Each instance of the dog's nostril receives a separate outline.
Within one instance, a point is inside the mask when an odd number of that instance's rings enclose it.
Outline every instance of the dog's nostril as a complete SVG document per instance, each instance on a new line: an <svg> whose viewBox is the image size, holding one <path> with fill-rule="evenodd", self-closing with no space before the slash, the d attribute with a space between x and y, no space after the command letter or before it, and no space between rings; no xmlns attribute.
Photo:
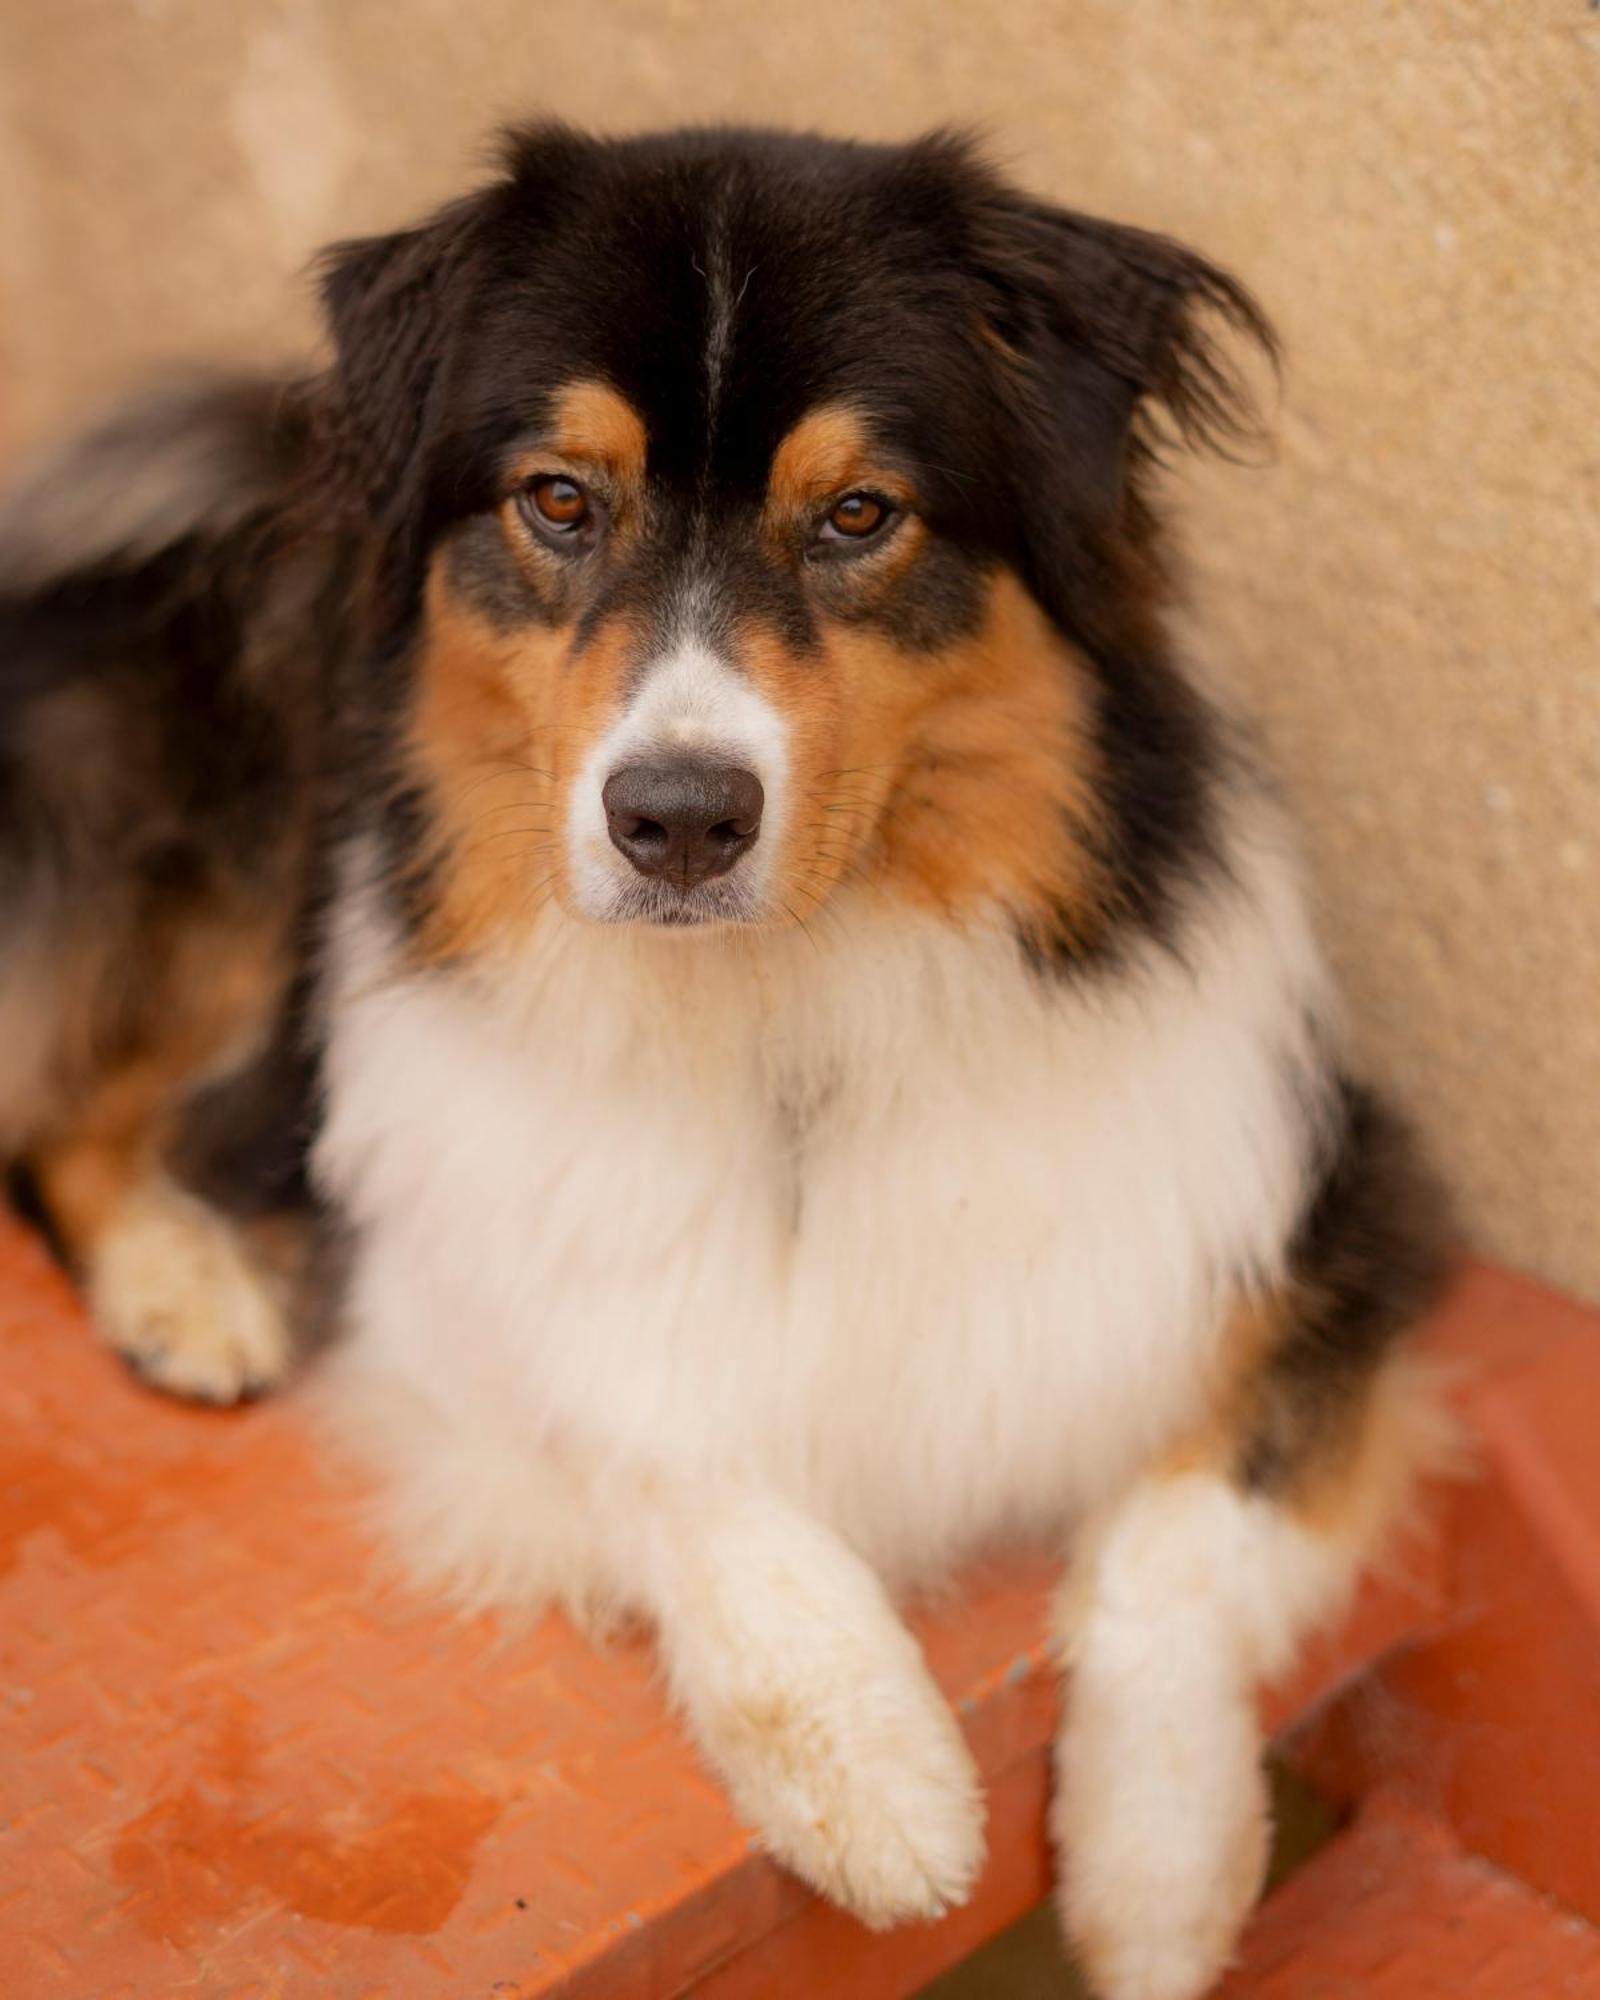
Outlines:
<svg viewBox="0 0 1600 2000"><path fill-rule="evenodd" d="M685 889L729 870L758 838L764 804L763 788L755 774L741 767L680 758L632 764L612 773L601 790L611 841L639 872Z"/></svg>
<svg viewBox="0 0 1600 2000"><path fill-rule="evenodd" d="M657 821L642 817L632 818L631 824L627 824L628 816L621 816L625 826L626 837L636 841L649 842L664 842L667 837L667 828Z"/></svg>

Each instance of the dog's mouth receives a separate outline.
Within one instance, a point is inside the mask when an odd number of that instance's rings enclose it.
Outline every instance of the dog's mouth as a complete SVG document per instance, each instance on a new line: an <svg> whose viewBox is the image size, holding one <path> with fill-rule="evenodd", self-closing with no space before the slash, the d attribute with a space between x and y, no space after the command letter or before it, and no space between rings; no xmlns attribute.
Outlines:
<svg viewBox="0 0 1600 2000"><path fill-rule="evenodd" d="M681 932L731 926L747 926L763 921L766 914L759 898L740 880L724 878L683 887L660 880L630 882L620 887L599 920L608 924Z"/></svg>

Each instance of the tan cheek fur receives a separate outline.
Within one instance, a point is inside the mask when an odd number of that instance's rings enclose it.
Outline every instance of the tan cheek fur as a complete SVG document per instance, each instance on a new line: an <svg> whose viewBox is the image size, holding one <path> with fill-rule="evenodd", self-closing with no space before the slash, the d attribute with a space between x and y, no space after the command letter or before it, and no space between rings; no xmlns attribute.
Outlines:
<svg viewBox="0 0 1600 2000"><path fill-rule="evenodd" d="M620 624L600 634L575 658L571 623L505 633L466 609L451 587L443 552L430 570L408 760L431 806L433 839L425 856L431 902L412 950L424 963L454 959L525 932L549 899L565 895L566 861L561 832L570 777L615 712L631 636ZM647 433L638 411L606 383L588 380L567 384L555 398L548 444L512 471L515 478L566 467L581 477L598 470L613 504L615 533L635 534L642 516ZM545 588L560 577L517 528L509 502L501 518L516 559Z"/></svg>
<svg viewBox="0 0 1600 2000"><path fill-rule="evenodd" d="M551 897L565 897L566 859L562 831L572 775L617 711L632 635L620 622L603 630L576 656L570 625L499 632L465 608L449 586L446 558L439 557L429 577L408 760L430 803L433 839L426 856L431 902L412 949L423 963L448 961L525 933Z"/></svg>
<svg viewBox="0 0 1600 2000"><path fill-rule="evenodd" d="M997 574L979 631L943 653L908 652L864 628L833 627L820 658L795 659L773 642L750 646L747 671L790 724L794 813L779 871L801 915L848 875L918 907L958 920L988 906L1002 906L1025 931L1072 923L1090 936L1103 919L1103 882L1094 850L1096 777L1087 674L1013 575Z"/></svg>

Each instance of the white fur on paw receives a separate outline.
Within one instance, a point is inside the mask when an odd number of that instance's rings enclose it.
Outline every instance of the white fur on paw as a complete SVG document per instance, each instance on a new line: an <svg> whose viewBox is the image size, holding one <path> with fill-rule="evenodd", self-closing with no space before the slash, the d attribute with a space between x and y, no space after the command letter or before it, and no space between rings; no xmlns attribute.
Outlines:
<svg viewBox="0 0 1600 2000"><path fill-rule="evenodd" d="M270 1387L284 1376L292 1352L282 1311L229 1225L199 1202L171 1187L157 1184L132 1197L95 1246L89 1280L90 1305L101 1336L149 1382L183 1398L230 1404Z"/></svg>
<svg viewBox="0 0 1600 2000"><path fill-rule="evenodd" d="M1100 2000L1199 2000L1223 1973L1264 1878L1269 1830L1267 1796L1252 1719L1219 1703L1213 1714L1194 1713L1175 1729L1171 1717L1125 1715L1109 1727L1107 1714L1074 1716L1060 1746L1054 1828L1062 1870L1061 1909L1067 1935Z"/></svg>
<svg viewBox="0 0 1600 2000"><path fill-rule="evenodd" d="M954 1718L919 1662L914 1673L812 1680L804 1675L723 1710L703 1733L739 1813L755 1826L766 1851L816 1889L875 1929L909 1919L934 1919L968 1899L984 1859L984 1810L975 1767Z"/></svg>

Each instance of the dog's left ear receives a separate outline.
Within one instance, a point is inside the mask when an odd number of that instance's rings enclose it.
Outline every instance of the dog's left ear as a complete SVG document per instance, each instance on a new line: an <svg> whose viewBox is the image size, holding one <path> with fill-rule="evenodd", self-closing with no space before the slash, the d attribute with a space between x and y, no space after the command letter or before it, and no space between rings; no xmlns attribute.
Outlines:
<svg viewBox="0 0 1600 2000"><path fill-rule="evenodd" d="M1277 337L1258 304L1242 284L1194 252L1169 238L1012 196L992 208L988 217L990 270L1000 295L999 311L1024 342L1055 341L1062 350L1057 362L1086 361L1117 382L1125 406L1147 399L1165 409L1183 443L1220 448L1258 438L1260 421L1226 338L1236 335L1276 366Z"/></svg>
<svg viewBox="0 0 1600 2000"><path fill-rule="evenodd" d="M1046 512L1056 522L1056 546L1039 552L1044 568L1082 571L1103 562L1105 539L1143 523L1140 471L1151 456L1176 443L1227 451L1257 444L1264 434L1239 356L1250 348L1275 369L1278 351L1272 328L1247 289L1205 259L1167 238L1049 206L986 180L972 229L984 335L996 356L1035 494L1034 521Z"/></svg>

